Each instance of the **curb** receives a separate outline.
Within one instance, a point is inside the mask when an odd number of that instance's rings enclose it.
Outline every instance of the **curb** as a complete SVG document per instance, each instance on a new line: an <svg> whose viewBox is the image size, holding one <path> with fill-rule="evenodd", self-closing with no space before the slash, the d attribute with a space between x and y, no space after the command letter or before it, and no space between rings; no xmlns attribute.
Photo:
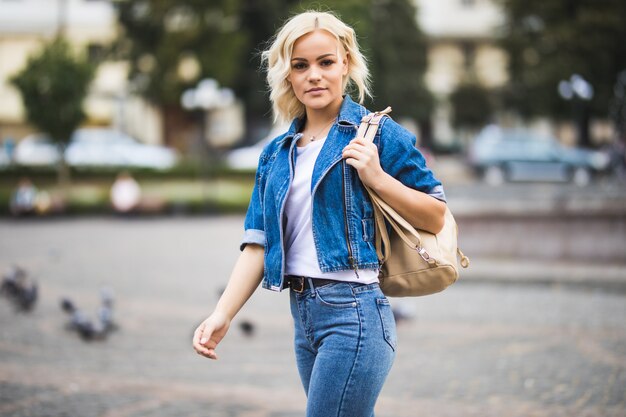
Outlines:
<svg viewBox="0 0 626 417"><path fill-rule="evenodd" d="M553 261L526 259L506 259L472 258L470 266L467 270L461 270L459 279L457 283L468 284L474 283L540 285L558 285L626 292L626 264L612 263L588 263L559 260Z"/></svg>

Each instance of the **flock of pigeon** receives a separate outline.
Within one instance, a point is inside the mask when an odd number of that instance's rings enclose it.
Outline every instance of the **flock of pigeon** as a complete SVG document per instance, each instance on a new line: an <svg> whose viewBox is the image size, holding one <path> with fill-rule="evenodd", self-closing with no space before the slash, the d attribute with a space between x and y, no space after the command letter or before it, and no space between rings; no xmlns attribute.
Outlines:
<svg viewBox="0 0 626 417"><path fill-rule="evenodd" d="M103 340L117 327L113 319L113 299L112 292L104 288L101 292L101 305L94 320L82 310L78 309L73 301L67 298L61 299L61 309L69 315L68 329L75 332L84 340ZM23 268L13 266L4 274L0 287L0 295L8 299L13 305L17 311L26 313L33 310L38 298L38 285Z"/></svg>
<svg viewBox="0 0 626 417"><path fill-rule="evenodd" d="M104 340L110 333L119 327L113 319L113 306L114 302L112 291L108 289L101 289L100 294L101 304L94 319L82 310L69 298L61 298L60 307L70 317L67 326L68 330L75 332L85 341ZM0 287L0 295L12 303L17 312L27 313L33 310L38 298L38 285L23 268L13 266L3 275ZM256 331L253 323L247 320L242 320L238 325L245 337L252 337Z"/></svg>
<svg viewBox="0 0 626 417"><path fill-rule="evenodd" d="M101 302L95 320L78 308L73 301L67 298L61 299L60 308L69 315L68 329L77 333L84 341L103 340L118 327L113 319L113 295L109 289L102 289L100 293ZM0 286L0 295L8 299L18 312L30 312L34 307L38 297L38 284L30 278L25 270L14 265L3 277ZM393 308L394 317L397 323L404 321L411 320L414 316L412 309L404 308L401 304ZM250 337L254 335L255 327L252 322L244 320L239 323L239 327L245 336Z"/></svg>

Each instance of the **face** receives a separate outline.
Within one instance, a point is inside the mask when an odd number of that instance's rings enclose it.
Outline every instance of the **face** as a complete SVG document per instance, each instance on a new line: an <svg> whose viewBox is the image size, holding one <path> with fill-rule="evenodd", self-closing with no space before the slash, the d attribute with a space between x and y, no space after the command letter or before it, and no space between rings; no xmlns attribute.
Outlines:
<svg viewBox="0 0 626 417"><path fill-rule="evenodd" d="M342 100L342 84L343 78L348 72L347 58L336 38L325 30L315 30L299 38L294 44L291 62L291 71L287 79L290 83L297 98L304 104L308 111L322 111L330 107L339 106Z"/></svg>

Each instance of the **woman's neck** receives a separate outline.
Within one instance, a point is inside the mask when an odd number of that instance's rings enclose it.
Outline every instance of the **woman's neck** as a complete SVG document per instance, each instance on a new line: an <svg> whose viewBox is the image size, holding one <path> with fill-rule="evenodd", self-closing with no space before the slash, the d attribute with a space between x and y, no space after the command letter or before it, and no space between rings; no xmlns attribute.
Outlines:
<svg viewBox="0 0 626 417"><path fill-rule="evenodd" d="M326 107L322 109L314 109L306 108L306 129L313 129L320 128L328 123L332 120L337 117L343 101L343 98L335 103L332 103Z"/></svg>

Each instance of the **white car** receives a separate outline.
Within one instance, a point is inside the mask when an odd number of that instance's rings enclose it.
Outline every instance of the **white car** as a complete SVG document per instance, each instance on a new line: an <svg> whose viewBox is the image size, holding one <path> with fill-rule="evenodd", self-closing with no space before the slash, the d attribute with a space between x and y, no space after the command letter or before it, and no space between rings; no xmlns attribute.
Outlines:
<svg viewBox="0 0 626 417"><path fill-rule="evenodd" d="M170 169L177 164L179 157L176 151L162 146L144 144L121 132L112 129L100 128L83 128L75 131L65 151L65 160L70 166L79 167L127 167L148 168L160 170ZM44 134L34 134L22 139L15 147L14 160L18 165L33 166L51 166L57 164L61 159L59 148Z"/></svg>
<svg viewBox="0 0 626 417"><path fill-rule="evenodd" d="M274 138L287 131L289 125L281 125L271 129L268 135L253 145L232 150L227 155L225 159L227 165L231 168L237 170L256 170L260 156L265 146Z"/></svg>
<svg viewBox="0 0 626 417"><path fill-rule="evenodd" d="M19 165L30 166L51 166L56 164L61 160L61 155L58 146L50 139L46 135L38 134L33 134L26 137L17 143L14 151L13 158L14 162Z"/></svg>
<svg viewBox="0 0 626 417"><path fill-rule="evenodd" d="M162 170L169 169L176 165L179 158L176 151L162 146L144 144L138 142L129 136L116 130L100 128L86 128L75 131L70 143L65 152L65 157L68 164L77 167L102 166L149 168Z"/></svg>

